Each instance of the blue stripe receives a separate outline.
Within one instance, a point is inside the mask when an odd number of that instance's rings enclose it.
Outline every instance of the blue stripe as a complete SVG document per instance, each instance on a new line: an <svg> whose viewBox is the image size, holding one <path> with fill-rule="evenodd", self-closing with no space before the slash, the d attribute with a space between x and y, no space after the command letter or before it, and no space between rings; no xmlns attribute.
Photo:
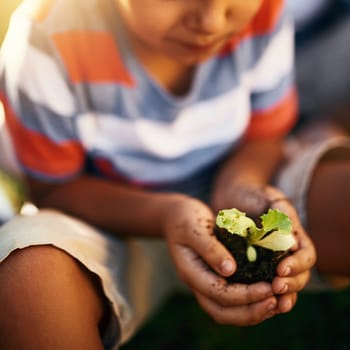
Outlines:
<svg viewBox="0 0 350 350"><path fill-rule="evenodd" d="M102 158L114 162L113 164L116 175L121 175L132 180L159 185L165 184L169 182L180 181L184 180L192 176L196 173L213 164L219 159L223 157L232 148L232 144L221 144L193 151L188 154L184 157L180 157L176 159L166 161L140 153L130 152L119 152L114 158L109 154L102 154L96 151L89 155L95 158Z"/></svg>
<svg viewBox="0 0 350 350"><path fill-rule="evenodd" d="M291 73L285 77L281 79L280 83L272 90L266 91L259 93L253 93L251 96L251 103L253 111L259 111L267 109L277 104L287 93L294 85L294 73Z"/></svg>
<svg viewBox="0 0 350 350"><path fill-rule="evenodd" d="M33 103L24 92L19 92L19 106L15 106L17 116L21 119L21 123L27 128L33 131L43 134L58 143L70 140L76 139L75 125L73 117L63 117L55 113L42 105Z"/></svg>

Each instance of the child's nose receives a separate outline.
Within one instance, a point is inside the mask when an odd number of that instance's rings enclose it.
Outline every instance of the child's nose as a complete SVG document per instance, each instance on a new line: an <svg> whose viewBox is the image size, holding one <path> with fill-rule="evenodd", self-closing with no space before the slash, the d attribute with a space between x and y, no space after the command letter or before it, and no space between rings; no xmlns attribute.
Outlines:
<svg viewBox="0 0 350 350"><path fill-rule="evenodd" d="M196 8L188 17L188 25L192 30L200 32L207 34L213 34L220 33L224 29L225 29L232 16L232 8L228 5L226 1L219 0L201 1L201 5Z"/></svg>

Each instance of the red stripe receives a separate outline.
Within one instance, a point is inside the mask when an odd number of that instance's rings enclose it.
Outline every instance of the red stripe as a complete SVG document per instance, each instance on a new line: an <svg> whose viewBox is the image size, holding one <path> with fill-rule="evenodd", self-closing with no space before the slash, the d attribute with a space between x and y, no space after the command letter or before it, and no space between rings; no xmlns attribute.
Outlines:
<svg viewBox="0 0 350 350"><path fill-rule="evenodd" d="M252 115L251 122L246 133L246 138L251 139L260 139L273 138L283 136L289 132L295 124L297 117L298 109L297 94L295 89L293 88L280 103L267 110L254 112Z"/></svg>
<svg viewBox="0 0 350 350"><path fill-rule="evenodd" d="M70 31L56 34L52 37L57 47L68 70L71 80L76 83L83 82L90 82L94 83L105 82L117 82L129 86L133 86L134 82L123 63L119 53L113 36L108 33L103 32L83 31Z"/></svg>
<svg viewBox="0 0 350 350"><path fill-rule="evenodd" d="M285 2L284 0L265 0L257 15L256 15L252 24L251 23L250 32L254 35L259 35L273 31L281 17L284 8Z"/></svg>
<svg viewBox="0 0 350 350"><path fill-rule="evenodd" d="M150 184L146 182L142 181L133 180L126 177L126 176L121 174L117 172L110 161L104 158L98 158L94 160L94 163L97 169L104 177L109 179L123 184L127 184L136 188L152 188L163 184L153 184L155 183Z"/></svg>
<svg viewBox="0 0 350 350"><path fill-rule="evenodd" d="M111 162L106 159L102 158L98 158L94 160L94 163L99 172L105 177L111 180L112 180L123 183L130 182L127 178L116 172L111 163Z"/></svg>
<svg viewBox="0 0 350 350"><path fill-rule="evenodd" d="M69 141L57 144L48 138L37 132L25 128L21 123L4 95L0 94L0 99L3 103L5 112L5 119L13 141L18 159L28 169L53 177L61 177L70 175L80 170L84 163L84 151L80 144L73 141Z"/></svg>
<svg viewBox="0 0 350 350"><path fill-rule="evenodd" d="M226 55L233 51L241 41L260 35L268 34L273 31L277 24L281 16L284 6L285 0L264 0L263 4L262 4L260 9L253 19L249 24L239 35L235 35L225 46L221 52L221 55Z"/></svg>

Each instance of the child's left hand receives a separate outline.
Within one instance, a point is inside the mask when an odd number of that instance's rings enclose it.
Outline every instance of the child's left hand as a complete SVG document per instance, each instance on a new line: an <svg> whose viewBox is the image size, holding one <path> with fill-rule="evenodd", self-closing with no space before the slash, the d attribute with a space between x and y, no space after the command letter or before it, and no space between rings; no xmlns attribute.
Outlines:
<svg viewBox="0 0 350 350"><path fill-rule="evenodd" d="M244 212L251 217L257 218L269 208L276 208L288 215L291 220L296 243L292 249L293 254L282 260L278 266L277 271L278 276L272 281L272 287L274 292L278 297L277 311L281 313L289 312L295 304L297 297L297 293L305 287L310 278L310 270L314 265L316 261L316 253L314 245L302 226L299 218L294 207L280 190L271 186L260 187L246 184L235 184L223 191L218 191L213 193L212 207L216 213L220 209L230 208L234 207Z"/></svg>
<svg viewBox="0 0 350 350"><path fill-rule="evenodd" d="M297 293L305 287L310 278L310 269L315 265L316 259L316 251L314 245L302 226L295 209L287 199L282 198L272 203L271 208L275 208L287 214L292 221L293 231L296 241L296 245L292 248L293 254L282 260L278 266L277 271L278 276L274 278L272 285L274 292L279 295L278 300L278 311L282 313L290 311L293 305L292 301L296 299Z"/></svg>

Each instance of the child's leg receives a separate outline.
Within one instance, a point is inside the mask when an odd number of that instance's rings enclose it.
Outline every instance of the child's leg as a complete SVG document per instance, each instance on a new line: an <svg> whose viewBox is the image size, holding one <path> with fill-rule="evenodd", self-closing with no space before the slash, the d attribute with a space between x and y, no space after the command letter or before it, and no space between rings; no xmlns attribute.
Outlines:
<svg viewBox="0 0 350 350"><path fill-rule="evenodd" d="M80 221L52 210L41 210L34 216L19 215L0 227L0 339L5 349L99 349L114 350L129 339L163 300L179 283L164 241L132 239L123 241L104 233ZM24 348L19 342L27 343Z"/></svg>
<svg viewBox="0 0 350 350"><path fill-rule="evenodd" d="M0 264L0 336L2 348L9 350L14 349L87 349L95 350L103 348L99 332L99 324L103 317L104 303L97 285L93 281L90 274L71 257L62 251L51 246L37 246L15 251Z"/></svg>
<svg viewBox="0 0 350 350"><path fill-rule="evenodd" d="M308 229L314 241L318 254L318 260L317 265L320 272L331 274L345 275L350 276L350 257L349 248L350 226L350 159L346 161L335 160L323 161L316 167L310 186L307 204L308 218Z"/></svg>

